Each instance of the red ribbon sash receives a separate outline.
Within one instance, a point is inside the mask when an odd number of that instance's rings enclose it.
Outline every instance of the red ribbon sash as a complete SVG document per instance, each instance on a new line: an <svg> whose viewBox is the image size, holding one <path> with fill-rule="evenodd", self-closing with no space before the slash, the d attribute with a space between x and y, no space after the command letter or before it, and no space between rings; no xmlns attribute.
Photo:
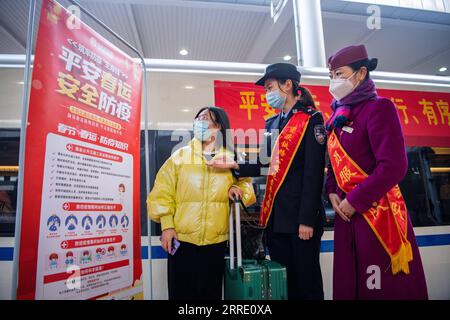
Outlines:
<svg viewBox="0 0 450 320"><path fill-rule="evenodd" d="M303 112L295 112L292 116L278 137L272 151L271 161L268 174L265 193L260 215L259 224L263 226L266 226L272 210L274 200L278 191L284 180L294 157L300 145L306 131L307 126L311 116Z"/></svg>
<svg viewBox="0 0 450 320"><path fill-rule="evenodd" d="M388 254L391 260L392 272L395 275L401 271L409 275L409 262L413 260L411 245L407 239L407 210L406 205L398 185L396 185L371 208L362 214ZM343 148L334 130L329 137L328 146L328 150L330 159L338 186L347 194L352 190L360 183L365 180L368 176L350 157Z"/></svg>

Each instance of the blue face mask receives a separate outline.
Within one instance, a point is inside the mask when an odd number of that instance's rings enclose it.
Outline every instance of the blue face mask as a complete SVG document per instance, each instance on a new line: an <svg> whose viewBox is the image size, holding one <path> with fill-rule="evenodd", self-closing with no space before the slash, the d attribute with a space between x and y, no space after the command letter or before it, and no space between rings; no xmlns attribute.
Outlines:
<svg viewBox="0 0 450 320"><path fill-rule="evenodd" d="M281 96L279 90L275 90L277 91L273 91L266 93L266 100L267 102L272 108L277 109L281 109L283 108L286 101L286 96Z"/></svg>
<svg viewBox="0 0 450 320"><path fill-rule="evenodd" d="M208 128L209 124L208 121L202 120L195 120L193 126L194 137L200 141L204 141L208 140L211 136L211 132Z"/></svg>

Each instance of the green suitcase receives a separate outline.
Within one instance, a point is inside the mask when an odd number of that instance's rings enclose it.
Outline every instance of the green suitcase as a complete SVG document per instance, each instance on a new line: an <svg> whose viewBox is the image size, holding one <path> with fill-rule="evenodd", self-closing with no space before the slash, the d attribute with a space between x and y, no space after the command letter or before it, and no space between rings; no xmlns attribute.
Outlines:
<svg viewBox="0 0 450 320"><path fill-rule="evenodd" d="M265 295L267 300L287 300L287 272L285 267L277 262L269 260L262 260L257 262L264 267L265 279L265 287L266 293Z"/></svg>
<svg viewBox="0 0 450 320"><path fill-rule="evenodd" d="M226 259L225 274L225 285L224 296L225 300L266 300L265 279L265 273L263 272L264 268L253 260L244 260L241 266L236 268L230 268L230 259Z"/></svg>
<svg viewBox="0 0 450 320"><path fill-rule="evenodd" d="M236 223L237 259L234 258L234 252L233 219L232 210L230 210L230 232L229 236L230 246L230 258L225 259L224 290L224 296L225 300L283 300L287 299L287 277L286 268L277 262L269 260L242 260L240 225L240 211L239 202L235 202Z"/></svg>

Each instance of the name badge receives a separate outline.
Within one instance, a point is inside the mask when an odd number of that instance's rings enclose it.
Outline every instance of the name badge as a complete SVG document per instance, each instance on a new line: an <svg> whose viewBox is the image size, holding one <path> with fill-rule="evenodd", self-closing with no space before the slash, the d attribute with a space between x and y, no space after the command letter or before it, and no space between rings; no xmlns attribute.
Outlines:
<svg viewBox="0 0 450 320"><path fill-rule="evenodd" d="M343 125L342 130L349 133L352 133L354 129L352 127L344 126Z"/></svg>

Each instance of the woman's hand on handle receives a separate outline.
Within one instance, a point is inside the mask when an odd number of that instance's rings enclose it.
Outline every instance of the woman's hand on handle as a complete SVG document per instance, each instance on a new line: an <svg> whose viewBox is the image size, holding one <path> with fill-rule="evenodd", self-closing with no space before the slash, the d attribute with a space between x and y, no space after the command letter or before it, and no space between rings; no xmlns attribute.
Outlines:
<svg viewBox="0 0 450 320"><path fill-rule="evenodd" d="M229 199L233 201L236 199L242 199L243 195L243 193L241 189L235 186L233 186L229 189L228 193Z"/></svg>

